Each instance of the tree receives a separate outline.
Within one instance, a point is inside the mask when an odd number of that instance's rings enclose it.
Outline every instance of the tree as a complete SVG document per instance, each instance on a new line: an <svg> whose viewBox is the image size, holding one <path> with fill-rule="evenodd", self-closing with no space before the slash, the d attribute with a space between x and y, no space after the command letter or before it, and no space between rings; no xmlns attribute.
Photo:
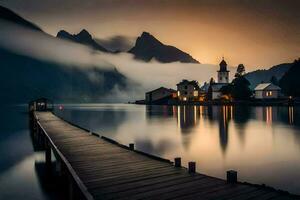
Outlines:
<svg viewBox="0 0 300 200"><path fill-rule="evenodd" d="M271 83L278 86L279 85L278 78L277 80L276 76L272 76L270 80Z"/></svg>
<svg viewBox="0 0 300 200"><path fill-rule="evenodd" d="M222 94L231 96L233 99L238 100L247 100L251 98L252 94L252 92L249 87L250 86L250 82L243 76L242 76L235 78L231 83L227 85L222 87L220 91L222 92Z"/></svg>
<svg viewBox="0 0 300 200"><path fill-rule="evenodd" d="M244 75L246 70L245 71L245 66L243 64L239 64L237 68L237 70L235 76L236 78L240 77Z"/></svg>
<svg viewBox="0 0 300 200"><path fill-rule="evenodd" d="M283 93L289 96L298 97L300 97L300 86L299 88L300 82L300 77L299 79L300 71L300 57L297 61L296 59L293 64L288 71L284 74L279 83L279 84L282 89Z"/></svg>
<svg viewBox="0 0 300 200"><path fill-rule="evenodd" d="M211 85L215 83L215 81L213 77L211 77L210 82L209 81L210 85Z"/></svg>
<svg viewBox="0 0 300 200"><path fill-rule="evenodd" d="M233 86L232 93L232 97L237 100L245 100L250 99L251 95L252 97L252 92L250 88L249 89L250 83L244 76L240 76L242 77L235 78L232 82Z"/></svg>
<svg viewBox="0 0 300 200"><path fill-rule="evenodd" d="M233 86L232 84L230 84L223 86L220 90L220 92L224 95L231 95L232 94Z"/></svg>

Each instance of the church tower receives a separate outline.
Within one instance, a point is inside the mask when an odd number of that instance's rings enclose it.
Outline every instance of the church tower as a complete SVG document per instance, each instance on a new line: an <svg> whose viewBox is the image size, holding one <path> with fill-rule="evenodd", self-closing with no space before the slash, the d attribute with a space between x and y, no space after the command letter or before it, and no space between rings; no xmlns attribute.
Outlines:
<svg viewBox="0 0 300 200"><path fill-rule="evenodd" d="M229 71L227 69L227 64L223 56L223 58L219 65L220 67L219 71L218 72L218 83L229 83Z"/></svg>

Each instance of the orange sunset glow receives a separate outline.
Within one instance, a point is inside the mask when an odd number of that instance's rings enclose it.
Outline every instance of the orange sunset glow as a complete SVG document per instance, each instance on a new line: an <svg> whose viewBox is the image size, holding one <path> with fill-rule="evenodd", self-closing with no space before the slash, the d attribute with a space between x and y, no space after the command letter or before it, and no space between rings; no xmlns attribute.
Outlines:
<svg viewBox="0 0 300 200"><path fill-rule="evenodd" d="M267 68L279 63L290 62L297 58L300 49L299 45L300 41L300 18L299 13L296 9L300 7L299 2L295 0L281 1L259 1L231 0L227 1L207 0L195 0L181 1L177 0L149 1L127 0L123 1L115 0L94 0L82 5L79 1L47 1L30 3L17 0L12 1L4 1L4 4L39 24L42 28L54 36L62 27L70 32L77 33L84 27L90 31L94 37L104 39L118 35L122 35L132 39L132 41L144 31L149 31L161 41L177 47L190 54L202 63L215 65L223 54L232 66L242 63L251 68ZM57 3L62 5L57 7Z"/></svg>

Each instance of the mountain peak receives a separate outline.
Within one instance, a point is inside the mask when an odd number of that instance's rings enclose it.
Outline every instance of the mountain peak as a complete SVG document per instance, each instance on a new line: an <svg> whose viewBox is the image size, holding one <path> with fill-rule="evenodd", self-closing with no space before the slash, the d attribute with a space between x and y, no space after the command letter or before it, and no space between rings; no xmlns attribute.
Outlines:
<svg viewBox="0 0 300 200"><path fill-rule="evenodd" d="M136 46L150 45L151 46L158 46L163 45L159 40L154 37L154 36L147 32L143 32L141 36L137 38Z"/></svg>
<svg viewBox="0 0 300 200"><path fill-rule="evenodd" d="M59 38L64 38L64 39L68 38L68 40L71 36L72 38L72 35L68 33L68 32L64 30L60 30L57 34L58 35L55 37Z"/></svg>
<svg viewBox="0 0 300 200"><path fill-rule="evenodd" d="M57 33L57 37L63 39L69 40L74 42L86 45L93 48L93 49L105 52L107 52L109 51L100 45L94 40L92 36L86 29L82 29L78 34L71 34L64 30L62 30Z"/></svg>
<svg viewBox="0 0 300 200"><path fill-rule="evenodd" d="M129 49L129 53L135 54L134 55L136 59L140 59L145 61L149 61L154 58L155 59L161 62L166 63L174 62L191 63L200 63L188 54L180 50L175 47L167 45L165 45L148 32L143 32L140 37L137 38L135 46L130 50Z"/></svg>
<svg viewBox="0 0 300 200"><path fill-rule="evenodd" d="M90 33L85 29L82 29L77 35L77 37L88 39L92 39L92 37Z"/></svg>

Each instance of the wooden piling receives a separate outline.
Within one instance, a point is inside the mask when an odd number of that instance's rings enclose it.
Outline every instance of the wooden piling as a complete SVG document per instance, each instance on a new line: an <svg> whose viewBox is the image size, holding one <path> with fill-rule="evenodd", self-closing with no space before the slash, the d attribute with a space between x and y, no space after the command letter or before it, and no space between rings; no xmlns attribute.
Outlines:
<svg viewBox="0 0 300 200"><path fill-rule="evenodd" d="M129 149L132 150L134 150L134 143L130 143L129 145Z"/></svg>
<svg viewBox="0 0 300 200"><path fill-rule="evenodd" d="M73 179L71 175L68 175L68 194L69 200L74 200L76 196L75 193L74 183Z"/></svg>
<svg viewBox="0 0 300 200"><path fill-rule="evenodd" d="M46 142L45 149L45 159L46 167L49 169L51 169L51 149L50 145Z"/></svg>
<svg viewBox="0 0 300 200"><path fill-rule="evenodd" d="M174 157L174 166L177 167L181 167L181 158L180 157L176 157L175 159Z"/></svg>
<svg viewBox="0 0 300 200"><path fill-rule="evenodd" d="M232 184L237 183L237 171L232 170L228 170L230 171L227 171L227 183L231 183Z"/></svg>
<svg viewBox="0 0 300 200"><path fill-rule="evenodd" d="M189 173L195 173L196 171L196 162L189 162L188 165L188 169Z"/></svg>

